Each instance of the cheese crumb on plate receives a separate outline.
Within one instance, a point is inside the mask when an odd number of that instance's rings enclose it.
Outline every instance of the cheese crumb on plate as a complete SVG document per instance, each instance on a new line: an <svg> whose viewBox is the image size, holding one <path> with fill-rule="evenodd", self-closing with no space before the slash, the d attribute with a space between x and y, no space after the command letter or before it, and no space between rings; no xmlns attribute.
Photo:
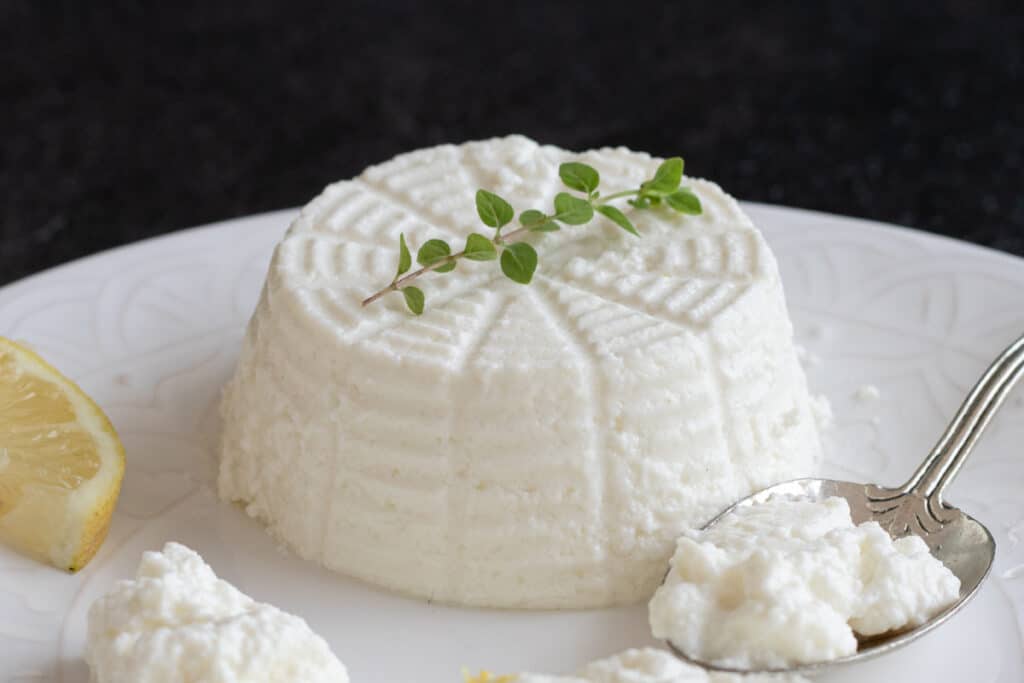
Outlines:
<svg viewBox="0 0 1024 683"><path fill-rule="evenodd" d="M304 620L266 604L256 602L217 576L198 554L181 544L167 543L162 552L145 552L134 580L120 581L111 592L95 602L89 612L86 658L94 683L348 683L347 671L322 638L312 632Z"/></svg>
<svg viewBox="0 0 1024 683"><path fill-rule="evenodd" d="M590 663L573 676L556 676L526 673L505 677L495 677L483 672L479 677L466 677L466 683L499 683L504 680L510 683L807 683L805 678L795 675L742 675L708 671L684 662L665 651L652 648L628 650L617 655Z"/></svg>

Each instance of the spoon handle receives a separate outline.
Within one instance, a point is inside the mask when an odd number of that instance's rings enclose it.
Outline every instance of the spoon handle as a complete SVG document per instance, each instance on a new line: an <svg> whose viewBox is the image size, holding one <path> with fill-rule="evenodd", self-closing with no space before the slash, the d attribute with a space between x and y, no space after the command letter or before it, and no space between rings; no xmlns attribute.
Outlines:
<svg viewBox="0 0 1024 683"><path fill-rule="evenodd" d="M935 498L935 503L941 503L943 491L954 478L969 455L986 427L1011 390L1024 373L1024 335L1010 345L989 367L971 391L950 424L926 459L917 469L908 482L901 487L901 491L908 493L913 492L926 499Z"/></svg>

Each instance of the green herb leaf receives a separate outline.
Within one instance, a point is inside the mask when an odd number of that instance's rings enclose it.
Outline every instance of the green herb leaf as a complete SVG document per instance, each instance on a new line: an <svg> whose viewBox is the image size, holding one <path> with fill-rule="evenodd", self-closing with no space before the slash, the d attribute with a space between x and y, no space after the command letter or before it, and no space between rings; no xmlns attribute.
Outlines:
<svg viewBox="0 0 1024 683"><path fill-rule="evenodd" d="M484 224L498 230L514 218L514 209L509 203L497 195L486 190L479 189L476 194L476 206L479 217Z"/></svg>
<svg viewBox="0 0 1024 683"><path fill-rule="evenodd" d="M629 204L639 209L646 209L650 208L650 203L649 199L643 196L640 196L635 199L631 199L627 200Z"/></svg>
<svg viewBox="0 0 1024 683"><path fill-rule="evenodd" d="M641 189L644 194L665 195L671 194L678 188L683 174L684 162L680 157L673 157L666 160L658 167L653 178L642 185Z"/></svg>
<svg viewBox="0 0 1024 683"><path fill-rule="evenodd" d="M400 235L400 247L399 262L395 278L396 280L410 269L412 261L410 252L409 250L403 232Z"/></svg>
<svg viewBox="0 0 1024 683"><path fill-rule="evenodd" d="M585 224L593 218L593 208L589 201L571 195L563 192L557 194L554 201L555 211L554 219L570 225L578 225Z"/></svg>
<svg viewBox="0 0 1024 683"><path fill-rule="evenodd" d="M627 217L618 209L613 206L607 205L597 207L597 211L611 220L624 230L634 235L639 237L640 233L636 229Z"/></svg>
<svg viewBox="0 0 1024 683"><path fill-rule="evenodd" d="M522 212L519 219L521 224L525 227L529 228L534 225L539 224L548 219L545 213L535 209L531 209Z"/></svg>
<svg viewBox="0 0 1024 683"><path fill-rule="evenodd" d="M424 312L425 297L424 293L418 288L414 286L409 286L401 289L406 304L410 311L416 315L420 315Z"/></svg>
<svg viewBox="0 0 1024 683"><path fill-rule="evenodd" d="M500 262L502 272L510 279L521 284L529 284L536 269L538 259L537 254L532 246L524 242L519 242L508 245L502 252Z"/></svg>
<svg viewBox="0 0 1024 683"><path fill-rule="evenodd" d="M702 207L699 198L690 190L686 188L681 188L674 193L666 197L665 201L675 210L688 215L698 215L702 213Z"/></svg>
<svg viewBox="0 0 1024 683"><path fill-rule="evenodd" d="M480 234L476 233L471 233L467 238L464 254L465 258L476 261L487 261L497 259L498 255L495 246L491 240Z"/></svg>
<svg viewBox="0 0 1024 683"><path fill-rule="evenodd" d="M579 162L568 162L559 165L559 175L565 185L572 189L587 193L592 193L598 187L600 180L598 171L590 166Z"/></svg>
<svg viewBox="0 0 1024 683"><path fill-rule="evenodd" d="M560 229L558 225L545 214L539 210L532 209L520 213L520 222L524 227L533 232L552 232Z"/></svg>
<svg viewBox="0 0 1024 683"><path fill-rule="evenodd" d="M438 239L431 239L424 243L420 248L417 254L417 262L424 266L429 266L447 257L452 253L450 247L445 241ZM444 265L434 269L435 272L442 273L449 272L455 269L457 263L453 261Z"/></svg>

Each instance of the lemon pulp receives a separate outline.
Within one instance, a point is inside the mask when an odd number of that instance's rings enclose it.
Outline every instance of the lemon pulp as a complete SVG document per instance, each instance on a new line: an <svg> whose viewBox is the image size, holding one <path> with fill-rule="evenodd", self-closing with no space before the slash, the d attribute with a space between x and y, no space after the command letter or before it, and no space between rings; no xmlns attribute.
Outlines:
<svg viewBox="0 0 1024 683"><path fill-rule="evenodd" d="M106 536L124 473L124 451L109 421L102 411L73 383L31 351L0 336L0 541L26 554L70 571L77 571L93 557Z"/></svg>

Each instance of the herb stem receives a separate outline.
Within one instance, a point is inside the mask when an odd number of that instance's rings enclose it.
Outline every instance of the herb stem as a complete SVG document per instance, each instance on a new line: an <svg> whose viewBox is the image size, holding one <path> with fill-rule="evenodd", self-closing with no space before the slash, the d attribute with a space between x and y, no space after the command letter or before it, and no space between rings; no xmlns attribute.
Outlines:
<svg viewBox="0 0 1024 683"><path fill-rule="evenodd" d="M465 255L465 251L461 251L447 256L419 269L394 280L391 284L375 293L362 301L360 306L365 307L391 292L400 291L402 287L411 281L423 275L447 264L456 261Z"/></svg>
<svg viewBox="0 0 1024 683"><path fill-rule="evenodd" d="M496 230L492 238L471 232L462 251L452 254L450 245L443 239L428 239L418 250L416 261L423 266L411 273L412 257L403 233L399 235L399 257L397 271L390 284L363 300L361 304L364 308L391 292L401 292L410 311L417 315L423 314L425 297L422 291L409 283L432 271L446 273L455 269L456 262L464 258L476 261L499 260L502 272L515 283L529 284L538 266L538 255L532 245L524 240L531 232L555 232L566 226L579 226L589 223L597 213L637 238L641 235L627 216L609 202L628 197L638 197L627 202L637 209L646 209L664 200L672 209L685 214L701 214L700 199L686 187L680 188L683 170L683 159L674 156L659 165L653 177L634 188L600 196L597 190L601 177L596 169L580 162L567 162L559 165L559 176L567 188L583 194L577 197L563 191L554 196L554 212L549 214L537 209L528 209L519 215L519 227L503 235L501 230L514 219L516 211L506 200L488 190L478 189L475 200L478 215L483 224Z"/></svg>
<svg viewBox="0 0 1024 683"><path fill-rule="evenodd" d="M368 297L361 302L362 307L368 306L389 293L401 290L403 286L420 277L449 263L455 262L464 257L467 252L463 251L451 254L446 257L394 280L391 284ZM503 235L498 235L490 241L497 246L509 244L520 241L530 232L528 228L522 227Z"/></svg>
<svg viewBox="0 0 1024 683"><path fill-rule="evenodd" d="M638 195L641 191L633 189L635 190L626 190L600 197L592 202L596 205L603 205L613 200L625 197Z"/></svg>
<svg viewBox="0 0 1024 683"><path fill-rule="evenodd" d="M492 240L495 245L507 244L521 240L523 236L529 232L529 228L522 227L507 233L507 234L496 238Z"/></svg>

